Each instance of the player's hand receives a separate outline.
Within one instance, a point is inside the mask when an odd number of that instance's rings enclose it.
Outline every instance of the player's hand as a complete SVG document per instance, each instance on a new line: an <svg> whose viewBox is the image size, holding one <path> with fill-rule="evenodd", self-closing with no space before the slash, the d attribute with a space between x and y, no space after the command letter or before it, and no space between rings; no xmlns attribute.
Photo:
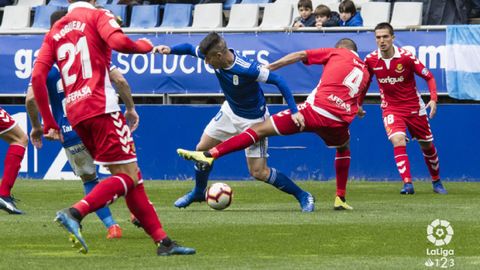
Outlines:
<svg viewBox="0 0 480 270"><path fill-rule="evenodd" d="M357 115L360 119L364 118L367 112L365 110L364 111L362 106L361 106L358 107Z"/></svg>
<svg viewBox="0 0 480 270"><path fill-rule="evenodd" d="M125 112L125 116L127 124L131 131L132 132L133 132L138 128L139 124L139 116L135 109L133 108L131 109L127 109Z"/></svg>
<svg viewBox="0 0 480 270"><path fill-rule="evenodd" d="M57 129L50 128L48 131L48 133L44 134L45 139L50 140L58 140L63 143L63 136L59 130Z"/></svg>
<svg viewBox="0 0 480 270"><path fill-rule="evenodd" d="M303 116L300 112L298 112L296 113L291 115L291 117L296 126L299 127L300 131L304 131L303 130L305 127L305 120Z"/></svg>
<svg viewBox="0 0 480 270"><path fill-rule="evenodd" d="M152 53L158 53L162 54L167 55L171 53L171 48L168 46L164 45L161 45L154 47Z"/></svg>
<svg viewBox="0 0 480 270"><path fill-rule="evenodd" d="M33 127L30 133L30 139L33 145L38 149L42 148L43 144L42 140L43 132L43 128L41 127Z"/></svg>
<svg viewBox="0 0 480 270"><path fill-rule="evenodd" d="M437 106L436 101L431 100L427 103L426 108L430 108L430 112L429 117L430 118L432 119L435 115L436 114Z"/></svg>

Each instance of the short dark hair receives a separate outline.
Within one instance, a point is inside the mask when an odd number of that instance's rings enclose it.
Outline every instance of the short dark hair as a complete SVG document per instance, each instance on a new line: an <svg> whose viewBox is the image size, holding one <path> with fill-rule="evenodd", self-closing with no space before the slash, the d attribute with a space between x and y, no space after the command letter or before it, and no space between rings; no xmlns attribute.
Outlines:
<svg viewBox="0 0 480 270"><path fill-rule="evenodd" d="M66 10L60 10L53 12L50 17L50 27L52 27L55 23L56 22L67 14L69 12Z"/></svg>
<svg viewBox="0 0 480 270"><path fill-rule="evenodd" d="M351 13L352 15L356 14L356 8L354 3L352 2L354 1L347 0L343 0L339 5L339 12L342 13Z"/></svg>
<svg viewBox="0 0 480 270"><path fill-rule="evenodd" d="M321 4L317 6L314 13L316 17L317 16L326 17L330 18L331 16L331 11L329 7L325 5Z"/></svg>
<svg viewBox="0 0 480 270"><path fill-rule="evenodd" d="M309 10L313 10L313 5L311 0L299 0L297 6L299 10L301 7L311 9Z"/></svg>
<svg viewBox="0 0 480 270"><path fill-rule="evenodd" d="M358 51L356 43L351 39L349 38L342 38L336 43L335 48L346 48L352 50L356 52Z"/></svg>
<svg viewBox="0 0 480 270"><path fill-rule="evenodd" d="M393 36L394 34L394 30L391 24L387 22L383 22L378 24L377 24L375 28L374 27L374 31L381 29L388 29L391 35Z"/></svg>
<svg viewBox="0 0 480 270"><path fill-rule="evenodd" d="M227 46L225 41L218 33L214 32L210 32L200 43L199 45L199 49L202 54L206 55L211 51L222 52L227 49Z"/></svg>

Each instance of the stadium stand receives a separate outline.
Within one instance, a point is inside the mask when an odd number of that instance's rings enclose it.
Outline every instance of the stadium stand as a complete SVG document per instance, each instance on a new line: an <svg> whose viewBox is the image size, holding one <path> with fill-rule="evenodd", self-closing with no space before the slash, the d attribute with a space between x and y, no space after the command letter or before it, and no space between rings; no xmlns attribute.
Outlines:
<svg viewBox="0 0 480 270"><path fill-rule="evenodd" d="M102 7L108 4L111 4L112 0L97 0L96 3L97 6L101 6Z"/></svg>
<svg viewBox="0 0 480 270"><path fill-rule="evenodd" d="M18 0L17 5L18 6L27 6L34 7L39 6L46 5L46 0Z"/></svg>
<svg viewBox="0 0 480 270"><path fill-rule="evenodd" d="M391 4L384 2L369 2L362 5L361 14L363 21L364 26L369 27L373 27L381 22L389 22L390 10Z"/></svg>
<svg viewBox="0 0 480 270"><path fill-rule="evenodd" d="M192 27L195 29L214 28L223 27L223 8L221 3L212 3L210 4L199 4L195 5Z"/></svg>
<svg viewBox="0 0 480 270"><path fill-rule="evenodd" d="M242 0L241 3L242 4L267 4L273 1L270 0Z"/></svg>
<svg viewBox="0 0 480 270"><path fill-rule="evenodd" d="M3 29L14 29L25 28L30 26L30 18L31 6L14 6L10 5L5 7L1 27Z"/></svg>
<svg viewBox="0 0 480 270"><path fill-rule="evenodd" d="M109 5L104 5L103 8L104 8L111 11L114 15L119 16L123 22L123 26L126 26L128 21L127 14L127 5L113 4L107 4Z"/></svg>
<svg viewBox="0 0 480 270"><path fill-rule="evenodd" d="M47 5L45 6L40 6L36 7L35 12L32 28L38 28L49 29L50 27L50 17L52 13L62 8L58 6L51 6Z"/></svg>
<svg viewBox="0 0 480 270"><path fill-rule="evenodd" d="M259 6L256 4L234 4L231 9L229 21L226 28L249 28L258 26L259 16ZM248 16L244 15L248 14Z"/></svg>
<svg viewBox="0 0 480 270"><path fill-rule="evenodd" d="M128 27L135 28L147 28L158 27L160 24L160 5L137 5L132 7L132 12L130 20L130 26Z"/></svg>
<svg viewBox="0 0 480 270"><path fill-rule="evenodd" d="M65 8L68 7L69 3L68 0L50 0L48 3L49 6L57 6Z"/></svg>
<svg viewBox="0 0 480 270"><path fill-rule="evenodd" d="M369 0L353 0L354 3L357 8L357 9L361 9L365 3L367 3L371 1Z"/></svg>
<svg viewBox="0 0 480 270"><path fill-rule="evenodd" d="M225 0L225 2L223 4L223 9L226 10L230 10L234 4L236 4L240 2L240 0Z"/></svg>
<svg viewBox="0 0 480 270"><path fill-rule="evenodd" d="M274 3L270 4L266 4L264 9L263 20L260 26L261 28L278 27L287 27L291 25L292 19L292 15L293 9L290 4Z"/></svg>
<svg viewBox="0 0 480 270"><path fill-rule="evenodd" d="M191 25L192 9L193 5L189 4L171 4L167 3L165 6L163 19L161 27L170 28L178 28L187 27Z"/></svg>
<svg viewBox="0 0 480 270"><path fill-rule="evenodd" d="M417 26L422 25L422 13L423 3L419 2L396 2L394 4L391 21L390 22L394 27L409 26Z"/></svg>

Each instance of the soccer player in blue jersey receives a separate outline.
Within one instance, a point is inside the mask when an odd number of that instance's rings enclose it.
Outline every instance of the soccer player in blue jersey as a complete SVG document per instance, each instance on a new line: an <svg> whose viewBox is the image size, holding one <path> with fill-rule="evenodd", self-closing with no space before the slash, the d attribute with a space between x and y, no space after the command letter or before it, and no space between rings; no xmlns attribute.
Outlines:
<svg viewBox="0 0 480 270"><path fill-rule="evenodd" d="M255 61L251 61L228 48L225 40L213 31L207 35L200 43L198 49L189 44L180 44L172 47L161 45L154 48L154 52L164 54L190 55L204 59L206 63L211 65L214 69L226 99L217 115L212 119L205 129L200 141L196 147L197 151L205 151L235 135L239 134L254 124L268 119L269 115L264 94L258 82L273 84L277 86L285 99L292 113L292 118L296 125L303 128L304 124L303 116L298 111L293 97L288 87L282 78L263 67ZM267 140L266 138L246 149L247 164L250 173L255 179L263 181L272 185L283 192L293 195L298 201L303 212L314 212L314 198L310 193L303 190L284 174L274 168L268 168L266 160L267 156ZM200 202L205 200L205 192L212 167L203 167L198 162L195 166L195 186L192 191L177 200L174 205L179 208L185 208L193 202Z"/></svg>

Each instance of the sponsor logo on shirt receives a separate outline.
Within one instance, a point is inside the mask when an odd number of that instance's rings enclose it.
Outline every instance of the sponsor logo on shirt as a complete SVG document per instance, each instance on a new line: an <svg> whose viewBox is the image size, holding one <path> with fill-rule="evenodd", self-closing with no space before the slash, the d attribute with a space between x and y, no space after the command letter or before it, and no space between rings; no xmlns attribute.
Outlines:
<svg viewBox="0 0 480 270"><path fill-rule="evenodd" d="M345 103L342 99L337 96L333 94L331 94L328 96L328 100L335 104L336 106L345 110L345 111L350 113L351 112L351 108L350 104Z"/></svg>
<svg viewBox="0 0 480 270"><path fill-rule="evenodd" d="M385 84L389 84L394 85L394 84L403 82L405 80L403 76L397 77L392 77L388 76L384 78L378 78L379 83Z"/></svg>
<svg viewBox="0 0 480 270"><path fill-rule="evenodd" d="M428 75L429 72L427 68L423 68L421 72L421 74L425 76Z"/></svg>
<svg viewBox="0 0 480 270"><path fill-rule="evenodd" d="M66 98L66 104L68 104L76 102L84 99L92 95L92 91L91 90L87 85L79 90L73 92L69 94Z"/></svg>
<svg viewBox="0 0 480 270"><path fill-rule="evenodd" d="M401 73L405 70L404 66L400 63L398 64L397 65L395 71L395 72L400 73Z"/></svg>

